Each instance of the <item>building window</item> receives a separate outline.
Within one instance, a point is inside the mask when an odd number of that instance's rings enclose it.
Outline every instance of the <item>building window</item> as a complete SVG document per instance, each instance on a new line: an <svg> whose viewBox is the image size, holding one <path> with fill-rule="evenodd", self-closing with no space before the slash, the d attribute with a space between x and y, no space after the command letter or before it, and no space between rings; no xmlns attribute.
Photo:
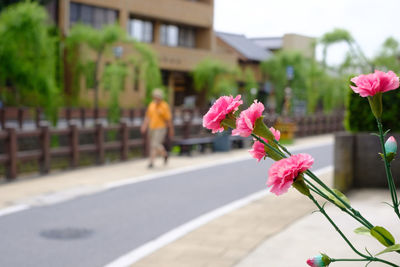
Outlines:
<svg viewBox="0 0 400 267"><path fill-rule="evenodd" d="M70 2L70 28L76 23L81 22L89 25L95 28L102 28L104 25L116 23L118 16L118 14L116 10L104 8L88 5Z"/></svg>
<svg viewBox="0 0 400 267"><path fill-rule="evenodd" d="M129 24L129 34L130 36L138 41L143 42L149 43L153 42L153 23L150 21L143 20L137 19L133 18L135 19L130 19Z"/></svg>
<svg viewBox="0 0 400 267"><path fill-rule="evenodd" d="M161 35L161 44L171 46L178 46L178 27L174 25L166 25L162 24L161 27L160 33Z"/></svg>
<svg viewBox="0 0 400 267"><path fill-rule="evenodd" d="M196 47L195 46L195 32L194 28L181 26L163 24L162 26L161 24L161 44L171 46Z"/></svg>
<svg viewBox="0 0 400 267"><path fill-rule="evenodd" d="M191 47L191 48L195 47L195 31L193 28L187 27L180 27L179 30L179 45L182 46L187 47Z"/></svg>

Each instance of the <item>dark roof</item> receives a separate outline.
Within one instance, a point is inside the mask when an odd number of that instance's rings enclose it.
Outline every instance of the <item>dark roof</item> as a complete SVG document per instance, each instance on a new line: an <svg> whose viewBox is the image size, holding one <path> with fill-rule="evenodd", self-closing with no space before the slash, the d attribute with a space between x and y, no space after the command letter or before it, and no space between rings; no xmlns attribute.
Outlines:
<svg viewBox="0 0 400 267"><path fill-rule="evenodd" d="M226 43L230 46L236 50L245 57L250 60L259 61L263 61L270 58L273 54L268 50L266 50L259 46L255 44L252 40L248 39L245 35L226 33L220 32L216 32L216 35Z"/></svg>

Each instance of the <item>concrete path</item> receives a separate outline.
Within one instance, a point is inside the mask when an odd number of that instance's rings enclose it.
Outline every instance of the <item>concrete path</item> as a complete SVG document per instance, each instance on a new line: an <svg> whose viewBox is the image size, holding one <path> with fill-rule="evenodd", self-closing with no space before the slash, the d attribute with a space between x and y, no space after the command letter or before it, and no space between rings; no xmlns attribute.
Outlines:
<svg viewBox="0 0 400 267"><path fill-rule="evenodd" d="M321 213L314 213L300 219L282 231L278 232L273 236L267 239L251 253L240 261L235 267L263 267L267 266L276 267L287 267L306 266L305 261L309 258L321 252L325 253L333 258L359 258L347 245L340 237ZM386 190L358 190L349 195L353 207L357 209L368 219L376 225L383 226L393 234L398 243L400 239L400 222L390 207L382 203L384 201L390 201L390 196ZM328 206L327 212L349 238L360 252L365 253L365 246L373 255L383 250L385 248L372 237L354 234L353 230L360 226L338 209L332 206ZM333 266L350 267L365 266L366 263L354 262L336 262L330 265ZM391 253L378 256L400 265L400 255ZM367 266L388 266L381 263L372 263ZM289 204L288 208L292 208Z"/></svg>

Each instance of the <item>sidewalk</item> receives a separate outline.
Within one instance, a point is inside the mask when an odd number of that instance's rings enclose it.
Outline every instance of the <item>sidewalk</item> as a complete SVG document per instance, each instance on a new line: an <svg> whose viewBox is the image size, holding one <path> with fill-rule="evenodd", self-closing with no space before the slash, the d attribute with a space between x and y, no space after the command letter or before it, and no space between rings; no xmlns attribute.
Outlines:
<svg viewBox="0 0 400 267"><path fill-rule="evenodd" d="M316 255L320 252L325 253L333 258L359 258L348 246L345 242L333 228L320 212L307 215L275 235L267 239L253 251L239 262L235 267L263 267L267 266L276 267L285 267L308 266L304 263L308 258ZM397 243L400 237L399 222L391 208L382 202L390 200L390 195L387 190L369 189L353 191L349 196L353 207L357 209L368 219L376 225L383 226L393 234ZM334 206L329 205L326 212L330 215L359 251L366 254L365 247L374 255L384 249L382 245L372 237L354 234L353 230L361 226ZM353 267L360 266L365 266L366 262L334 262L331 266ZM400 255L391 253L378 256L394 263L400 264ZM388 266L381 263L370 263L369 267L378 266Z"/></svg>

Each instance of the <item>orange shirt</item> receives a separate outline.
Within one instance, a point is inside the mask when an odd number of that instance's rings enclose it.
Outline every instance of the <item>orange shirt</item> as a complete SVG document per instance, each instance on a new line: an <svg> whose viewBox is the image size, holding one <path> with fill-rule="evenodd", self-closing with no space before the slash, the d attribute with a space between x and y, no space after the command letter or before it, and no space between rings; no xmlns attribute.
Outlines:
<svg viewBox="0 0 400 267"><path fill-rule="evenodd" d="M171 118L171 114L169 106L165 101L162 101L157 104L155 101L152 101L149 106L147 110L146 115L148 117L149 121L149 128L152 129L166 128L166 124Z"/></svg>

